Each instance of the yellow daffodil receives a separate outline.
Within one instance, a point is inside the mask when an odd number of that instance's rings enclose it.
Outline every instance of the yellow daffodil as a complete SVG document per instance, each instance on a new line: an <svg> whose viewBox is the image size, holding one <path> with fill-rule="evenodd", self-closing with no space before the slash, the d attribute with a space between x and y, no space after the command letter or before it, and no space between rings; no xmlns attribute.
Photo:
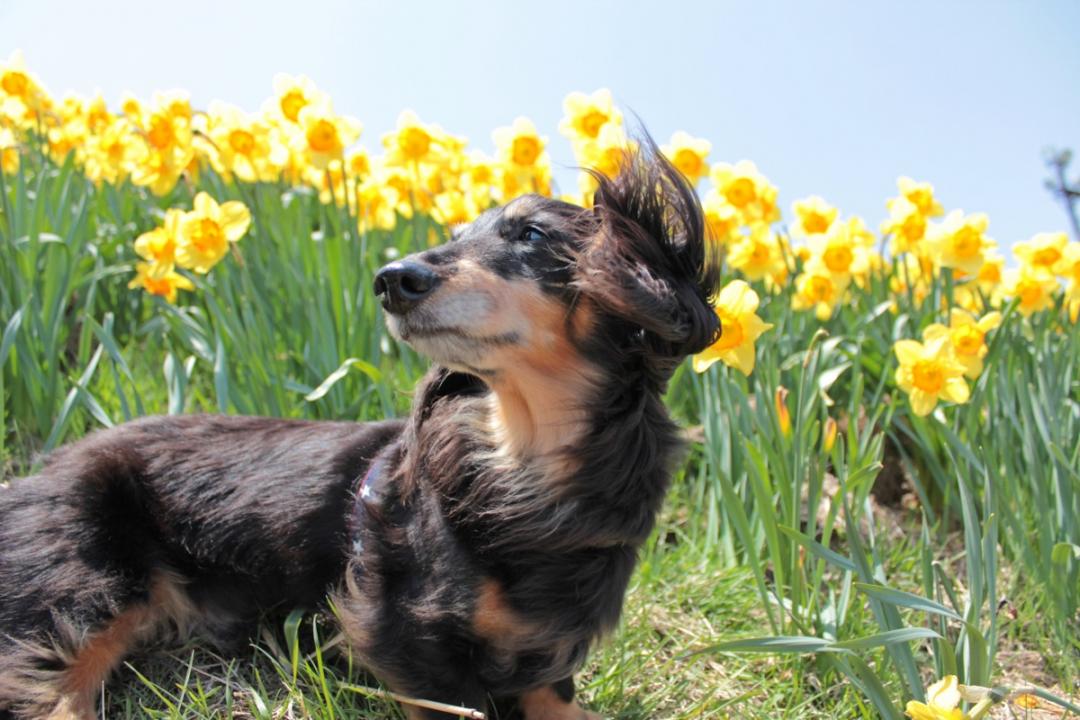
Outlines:
<svg viewBox="0 0 1080 720"><path fill-rule="evenodd" d="M1054 301L1053 297L1059 286L1058 280L1055 276L1026 264L1017 269L1012 269L1005 272L1003 283L1003 291L1006 296L1019 299L1018 311L1026 317L1036 312L1048 309L1052 306Z"/></svg>
<svg viewBox="0 0 1080 720"><path fill-rule="evenodd" d="M466 161L463 168L463 176L462 185L474 198L476 202L480 203L486 207L490 202L492 191L497 180L497 175L494 160L482 152L478 151L473 151L466 156Z"/></svg>
<svg viewBox="0 0 1080 720"><path fill-rule="evenodd" d="M153 152L164 153L170 153L187 147L191 141L191 125L187 118L180 115L173 115L159 111L155 111L144 116L141 120L140 124L145 140Z"/></svg>
<svg viewBox="0 0 1080 720"><path fill-rule="evenodd" d="M1067 236L1063 231L1054 233L1039 233L1027 241L1018 242L1012 247L1013 252L1020 261L1034 270L1043 272L1047 274L1062 273L1061 263L1068 240Z"/></svg>
<svg viewBox="0 0 1080 720"><path fill-rule="evenodd" d="M545 149L548 140L540 136L532 121L524 117L517 117L511 126L498 128L494 131L492 136L497 149L497 157L501 162L521 168L530 168L547 161Z"/></svg>
<svg viewBox="0 0 1080 720"><path fill-rule="evenodd" d="M412 171L399 165L389 165L385 163L385 158L381 158L374 169L373 181L382 185L386 192L386 197L394 203L395 210L404 217L412 217L414 210L422 212L430 209L432 199L427 192L421 192L416 181L418 179Z"/></svg>
<svg viewBox="0 0 1080 720"><path fill-rule="evenodd" d="M135 185L147 187L157 196L163 196L171 192L180 178L190 167L195 158L193 148L189 145L187 148L173 153L155 152L144 147L136 152L136 159L132 162L131 179Z"/></svg>
<svg viewBox="0 0 1080 720"><path fill-rule="evenodd" d="M440 150L439 133L421 121L413 111L405 110L398 117L396 130L383 135L382 142L387 151L386 162L407 165L415 164L428 161L432 155Z"/></svg>
<svg viewBox="0 0 1080 720"><path fill-rule="evenodd" d="M822 450L827 454L831 453L835 445L838 433L838 423L834 418L828 417L824 425L822 439Z"/></svg>
<svg viewBox="0 0 1080 720"><path fill-rule="evenodd" d="M80 122L70 122L49 129L46 134L48 145L49 153L58 164L62 164L70 153L79 151L84 147L87 137L86 127Z"/></svg>
<svg viewBox="0 0 1080 720"><path fill-rule="evenodd" d="M141 118L145 112L141 101L130 92L126 92L122 95L120 104L121 110L125 117L134 122Z"/></svg>
<svg viewBox="0 0 1080 720"><path fill-rule="evenodd" d="M778 386L774 395L774 404L777 415L778 423L781 434L785 437L790 437L792 430L792 423L789 409L787 403L787 399L789 392L784 386Z"/></svg>
<svg viewBox="0 0 1080 720"><path fill-rule="evenodd" d="M432 217L438 222L447 227L472 222L479 214L480 210L473 196L464 192L453 190L435 197Z"/></svg>
<svg viewBox="0 0 1080 720"><path fill-rule="evenodd" d="M10 129L0 127L0 172L7 174L13 174L18 171L20 161L18 148L14 134Z"/></svg>
<svg viewBox="0 0 1080 720"><path fill-rule="evenodd" d="M794 235L800 237L810 237L828 232L837 218L838 210L819 196L815 195L793 202L793 210L796 217L796 221L792 229Z"/></svg>
<svg viewBox="0 0 1080 720"><path fill-rule="evenodd" d="M180 176L190 168L195 157L191 124L182 114L173 115L156 109L139 119L137 127L143 141L141 147L136 150L131 172L132 180L136 185L147 186L157 195L164 195L172 190Z"/></svg>
<svg viewBox="0 0 1080 720"><path fill-rule="evenodd" d="M84 148L84 171L88 178L97 185L106 182L114 185L123 181L128 175L138 153L139 141L132 124L125 118L115 118L98 133L87 138Z"/></svg>
<svg viewBox="0 0 1080 720"><path fill-rule="evenodd" d="M918 206L911 202L905 196L895 199L888 204L889 218L882 223L880 230L881 234L891 236L891 251L896 255L918 249L925 235L927 227L927 219Z"/></svg>
<svg viewBox="0 0 1080 720"><path fill-rule="evenodd" d="M608 177L615 177L621 168L629 152L635 146L627 136L623 127L615 124L607 124L602 127L596 139L580 142L575 148L575 157L580 165ZM579 188L584 193L592 193L596 188L596 180L587 173L582 173L579 180Z"/></svg>
<svg viewBox="0 0 1080 720"><path fill-rule="evenodd" d="M854 243L866 248L874 248L878 243L878 238L868 227L864 219L859 216L852 216L846 221L847 231Z"/></svg>
<svg viewBox="0 0 1080 720"><path fill-rule="evenodd" d="M358 224L358 229L362 233L377 229L382 230L391 230L395 227L397 219L398 194L393 189L381 182L378 177L373 175L369 177L360 184L356 192Z"/></svg>
<svg viewBox="0 0 1080 720"><path fill-rule="evenodd" d="M716 189L710 189L702 202L704 216L710 239L723 245L737 241L739 237L739 229L742 224L742 217L736 208L726 201Z"/></svg>
<svg viewBox="0 0 1080 720"><path fill-rule="evenodd" d="M726 163L719 163L713 166L710 172L710 177L717 190L730 204L738 209L747 222L758 222L769 223L777 221L780 216L776 201L778 190L758 170L753 162L743 160L733 165Z"/></svg>
<svg viewBox="0 0 1080 720"><path fill-rule="evenodd" d="M329 105L329 99L327 95L319 90L311 80L304 76L295 77L284 74L278 74L273 79L274 97L267 102L264 109L270 117L276 118L284 122L296 125L300 125L300 111L310 105Z"/></svg>
<svg viewBox="0 0 1080 720"><path fill-rule="evenodd" d="M978 271L973 277L961 271L954 271L956 280L967 280L955 287L954 300L960 306L975 314L981 312L988 306L997 306L1001 303L1003 295L1002 286L1005 259L993 250L988 250Z"/></svg>
<svg viewBox="0 0 1080 720"><path fill-rule="evenodd" d="M1065 246L1062 259L1058 267L1058 272L1067 278L1067 288L1066 307L1071 322L1076 323L1080 314L1080 242L1072 242Z"/></svg>
<svg viewBox="0 0 1080 720"><path fill-rule="evenodd" d="M809 264L804 272L795 279L796 291L792 298L792 309L797 310L804 310L813 309L817 318L823 321L829 319L842 298L847 283L841 281L820 264Z"/></svg>
<svg viewBox="0 0 1080 720"><path fill-rule="evenodd" d="M954 358L948 335L941 335L924 344L914 340L898 340L893 347L900 364L895 376L896 383L909 397L913 413L919 416L925 416L931 413L940 399L962 404L968 402L970 391L963 377L966 368Z"/></svg>
<svg viewBox="0 0 1080 720"><path fill-rule="evenodd" d="M179 118L190 122L193 116L193 110L191 105L189 92L182 90L171 90L153 93L152 104L155 109L173 118Z"/></svg>
<svg viewBox="0 0 1080 720"><path fill-rule="evenodd" d="M607 89L599 89L589 95L579 92L572 92L563 101L564 116L559 125L559 132L575 143L597 139L603 127L607 125L622 125L622 114L615 108L611 92Z"/></svg>
<svg viewBox="0 0 1080 720"><path fill-rule="evenodd" d="M533 123L525 117L517 117L511 126L498 128L492 134L495 145L498 165L498 177L495 194L502 203L523 194L530 193L550 195L551 170L549 157L545 149L547 141L545 137L540 136Z"/></svg>
<svg viewBox="0 0 1080 720"><path fill-rule="evenodd" d="M15 50L7 62L0 61L0 100L10 101L10 110L4 111L13 115L17 114L21 116L20 120L29 125L46 110L50 101L45 91L35 77L26 69L21 51Z"/></svg>
<svg viewBox="0 0 1080 720"><path fill-rule="evenodd" d="M534 193L545 196L551 196L551 174L550 167L547 163L529 168L525 168L511 164L501 163L497 166L497 179L493 191L493 196L500 202L504 203L521 195Z"/></svg>
<svg viewBox="0 0 1080 720"><path fill-rule="evenodd" d="M983 368L983 361L988 351L986 340L986 333L1000 325L1002 318L1001 313L995 311L987 313L981 318L977 319L963 309L953 308L950 314L948 327L935 323L927 327L923 333L924 340L928 342L943 336L948 337L956 360L963 364L965 376L973 380L978 378Z"/></svg>
<svg viewBox="0 0 1080 720"><path fill-rule="evenodd" d="M19 98L26 98L32 93L35 83L26 69L21 51L16 50L6 63L0 63L0 90L7 95Z"/></svg>
<svg viewBox="0 0 1080 720"><path fill-rule="evenodd" d="M139 256L159 267L171 267L176 261L176 251L179 234L179 226L185 211L178 209L169 209L161 226L140 235L134 242L134 249Z"/></svg>
<svg viewBox="0 0 1080 720"><path fill-rule="evenodd" d="M670 144L661 146L661 151L684 176L695 186L709 171L707 157L711 149L711 143L704 139L694 137L683 131L678 131L673 134Z"/></svg>
<svg viewBox="0 0 1080 720"><path fill-rule="evenodd" d="M1062 251L1062 255L1061 259L1055 268L1057 273L1066 277L1071 294L1080 295L1080 242L1073 242L1067 244Z"/></svg>
<svg viewBox="0 0 1080 720"><path fill-rule="evenodd" d="M962 211L954 210L947 215L940 225L932 227L926 234L926 248L939 267L954 268L965 274L976 274L983 264L985 253L994 245L985 235L989 220L984 213L974 213L966 216Z"/></svg>
<svg viewBox="0 0 1080 720"><path fill-rule="evenodd" d="M327 105L306 105L299 111L298 122L301 132L293 136L300 152L312 168L318 172L325 170L331 161L343 159L345 148L357 140L361 132L361 124L348 117L335 115Z"/></svg>
<svg viewBox="0 0 1080 720"><path fill-rule="evenodd" d="M942 215L944 211L940 203L935 199L932 184L925 182L918 182L909 177L901 176L897 181L898 188L902 197L915 206L920 214L928 218L936 217Z"/></svg>
<svg viewBox="0 0 1080 720"><path fill-rule="evenodd" d="M850 232L851 224L838 222L832 224L829 230L824 233L814 234L808 238L807 245L810 252L810 257L806 264L815 266L813 270L821 269L832 275L837 285L846 287L855 275L864 275L868 268L868 255L866 246L856 242L856 237Z"/></svg>
<svg viewBox="0 0 1080 720"><path fill-rule="evenodd" d="M741 237L731 246L727 260L732 267L738 270L750 281L757 281L766 277L786 273L787 269L778 236L769 226L762 224L753 227L750 235Z"/></svg>
<svg viewBox="0 0 1080 720"><path fill-rule="evenodd" d="M246 233L251 221L251 215L247 207L241 202L231 201L219 204L204 191L195 196L192 211L186 213L179 219L177 234L176 261L179 266L202 274L206 273L227 254L230 243L236 242Z"/></svg>
<svg viewBox="0 0 1080 720"><path fill-rule="evenodd" d="M915 303L919 304L926 298L930 291L933 278L933 265L927 258L913 253L909 253L902 256L894 265L894 273L890 280L890 289L894 295L905 295L910 293Z"/></svg>
<svg viewBox="0 0 1080 720"><path fill-rule="evenodd" d="M976 274L974 280L985 293L988 294L997 288L1001 283L1003 278L1004 264L1004 258L992 251L985 256L982 264Z"/></svg>
<svg viewBox="0 0 1080 720"><path fill-rule="evenodd" d="M150 294L162 297L169 303L175 303L178 289L190 290L194 288L192 281L176 272L171 265L162 266L155 263L139 262L136 266L137 276L129 282L128 288L141 288Z"/></svg>
<svg viewBox="0 0 1080 720"><path fill-rule="evenodd" d="M758 337L773 326L762 321L756 314L759 303L759 297L744 280L735 280L726 285L720 293L714 305L722 327L722 333L716 343L693 357L693 367L696 372L703 372L719 360L749 376L755 365L755 343Z"/></svg>
<svg viewBox="0 0 1080 720"><path fill-rule="evenodd" d="M207 133L211 141L210 161L216 171L226 177L234 176L243 182L270 181L276 180L288 162L289 153L284 136L272 131L268 125L258 118L246 115L236 108L216 103L210 106Z"/></svg>
<svg viewBox="0 0 1080 720"><path fill-rule="evenodd" d="M344 164L347 175L354 180L361 180L372 174L372 159L369 153L363 146L350 149L346 154Z"/></svg>
<svg viewBox="0 0 1080 720"><path fill-rule="evenodd" d="M913 720L964 720L964 713L958 706L962 700L957 677L952 674L927 688L927 703L915 701L908 701L906 708L906 714Z"/></svg>

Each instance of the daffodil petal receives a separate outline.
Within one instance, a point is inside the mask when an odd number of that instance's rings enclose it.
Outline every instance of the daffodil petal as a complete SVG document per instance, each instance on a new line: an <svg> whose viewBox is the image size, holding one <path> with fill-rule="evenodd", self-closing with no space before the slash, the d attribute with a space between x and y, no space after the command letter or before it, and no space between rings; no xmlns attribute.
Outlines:
<svg viewBox="0 0 1080 720"><path fill-rule="evenodd" d="M966 403L970 397L970 390L965 380L961 377L956 377L946 380L941 392L942 397L953 402L960 404Z"/></svg>
<svg viewBox="0 0 1080 720"><path fill-rule="evenodd" d="M921 358L923 350L922 344L913 340L899 340L894 345L894 351L901 365L911 365L917 362Z"/></svg>

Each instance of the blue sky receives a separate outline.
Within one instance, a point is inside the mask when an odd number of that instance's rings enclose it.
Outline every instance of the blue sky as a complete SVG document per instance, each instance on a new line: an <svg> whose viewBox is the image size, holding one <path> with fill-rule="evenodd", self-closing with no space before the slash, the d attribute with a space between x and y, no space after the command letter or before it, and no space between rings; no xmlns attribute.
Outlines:
<svg viewBox="0 0 1080 720"><path fill-rule="evenodd" d="M372 149L406 106L490 151L492 129L525 114L548 136L555 165L573 166L569 144L556 132L563 98L570 91L611 87L619 103L637 113L661 143L679 128L713 142L712 161L752 159L778 187L786 216L794 199L815 193L876 226L901 173L933 182L945 207L989 213L991 234L1003 247L1041 231L1067 228L1063 211L1043 188L1043 148L1080 145L1080 4L1074 0L1023 2L664 2L553 0L543 3L471 2L210 2L160 3L108 0L80 3L39 0L0 0L0 57L22 48L28 64L53 93L102 91L113 104L126 89L146 98L156 89L185 88L200 106L219 98L254 111L270 93L274 73L307 74L333 97L336 110L358 117L365 127L361 142ZM556 173L564 186L573 185L572 170Z"/></svg>

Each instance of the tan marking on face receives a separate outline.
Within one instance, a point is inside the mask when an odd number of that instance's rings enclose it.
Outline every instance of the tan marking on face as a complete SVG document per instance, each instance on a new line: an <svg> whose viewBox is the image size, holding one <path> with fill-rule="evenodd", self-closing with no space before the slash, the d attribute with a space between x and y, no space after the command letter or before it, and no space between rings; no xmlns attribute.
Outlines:
<svg viewBox="0 0 1080 720"><path fill-rule="evenodd" d="M418 350L446 366L465 371L480 371L495 395L489 428L507 457L530 460L559 454L579 437L585 426L585 409L601 375L577 350L573 341L586 336L593 324L593 312L588 306L571 307L543 292L534 280L502 278L473 261L462 259L422 310L421 322L436 327L454 328L472 336L442 335L427 338L408 334L407 319L391 327ZM485 343L483 339L515 337L515 342Z"/></svg>
<svg viewBox="0 0 1080 720"><path fill-rule="evenodd" d="M599 715L584 710L577 705L576 701L566 702L559 697L551 686L523 693L519 700L519 705L526 720L602 720Z"/></svg>
<svg viewBox="0 0 1080 720"><path fill-rule="evenodd" d="M535 292L524 290L515 299L529 323L530 329L520 344L496 349L500 372L488 381L497 401L492 413L492 429L500 443L510 455L520 458L550 457L574 444L584 430L587 418L585 410L598 384L600 371L582 356L575 346L574 339L582 335L577 328L586 329L592 323L587 311L581 308L569 310L558 300L545 295L537 288Z"/></svg>

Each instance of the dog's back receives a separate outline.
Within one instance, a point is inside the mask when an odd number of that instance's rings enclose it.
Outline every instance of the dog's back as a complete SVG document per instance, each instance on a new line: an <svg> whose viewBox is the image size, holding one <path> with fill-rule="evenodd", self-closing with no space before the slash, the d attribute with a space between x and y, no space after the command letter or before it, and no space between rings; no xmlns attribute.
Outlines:
<svg viewBox="0 0 1080 720"><path fill-rule="evenodd" d="M251 622L267 611L319 606L331 585L340 579L348 556L347 524L354 486L377 451L400 432L400 423L316 423L272 419L198 416L148 418L94 434L51 455L39 475L15 481L0 495L0 707L12 706L28 717L42 716L58 708L75 717L92 716L88 707L102 680L132 645L166 627L196 625L211 641L225 646L248 640Z"/></svg>

